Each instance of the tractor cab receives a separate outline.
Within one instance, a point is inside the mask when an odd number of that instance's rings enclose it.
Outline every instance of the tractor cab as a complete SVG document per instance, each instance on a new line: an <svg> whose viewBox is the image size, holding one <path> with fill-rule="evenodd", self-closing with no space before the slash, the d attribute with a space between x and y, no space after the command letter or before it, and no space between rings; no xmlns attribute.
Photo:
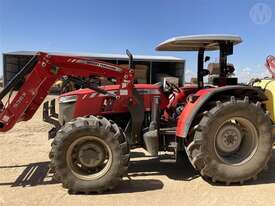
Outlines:
<svg viewBox="0 0 275 206"><path fill-rule="evenodd" d="M208 85L216 86L235 85L238 83L237 78L232 77L235 70L233 64L228 64L227 59L228 56L233 54L233 46L242 42L241 37L234 35L194 35L190 36L184 36L174 37L167 40L159 44L156 48L157 51L198 51L197 68L197 77L195 80L199 89L205 87L204 81L204 77L208 75ZM204 63L210 60L210 56L205 56L205 51L219 51L219 63L209 63L207 70L204 67Z"/></svg>

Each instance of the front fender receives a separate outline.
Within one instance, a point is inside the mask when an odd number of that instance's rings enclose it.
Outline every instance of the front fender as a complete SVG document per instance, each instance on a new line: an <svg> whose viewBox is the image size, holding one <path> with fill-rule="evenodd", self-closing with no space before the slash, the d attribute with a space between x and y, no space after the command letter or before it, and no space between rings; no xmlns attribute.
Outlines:
<svg viewBox="0 0 275 206"><path fill-rule="evenodd" d="M243 86L225 86L223 87L203 89L194 94L194 97L197 99L194 101L189 101L180 115L177 123L176 134L177 137L186 138L187 136L193 121L197 114L207 102L212 101L216 101L220 100L222 101L221 97L228 96L234 96L237 98L243 98L246 96L253 100L259 101L263 101L267 100L267 98L262 89L258 88L259 87Z"/></svg>

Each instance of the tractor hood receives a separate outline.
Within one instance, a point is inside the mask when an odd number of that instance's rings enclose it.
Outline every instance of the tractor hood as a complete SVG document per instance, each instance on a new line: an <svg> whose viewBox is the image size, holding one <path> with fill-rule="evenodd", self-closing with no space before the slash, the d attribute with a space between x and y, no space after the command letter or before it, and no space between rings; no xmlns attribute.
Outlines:
<svg viewBox="0 0 275 206"><path fill-rule="evenodd" d="M160 90L160 86L159 85L143 84L135 84L135 88L141 93L154 94L159 94ZM91 89L86 88L84 89L74 90L74 91L66 93L60 95L60 97L70 96L77 95L86 95L94 93L98 93L97 92ZM110 92L115 92L119 89L119 85L108 85L104 86L100 86L99 88L103 89Z"/></svg>
<svg viewBox="0 0 275 206"><path fill-rule="evenodd" d="M128 101L127 94L120 94L120 98L116 99L115 101L109 98L108 99L108 94L102 94L95 91L91 89L80 89L68 93L62 94L59 98L59 121L62 125L67 122L74 118L81 116L94 115L94 116L99 115L103 116L110 115L125 113L129 113L128 106ZM167 96L163 93L162 89L159 85L141 84L135 84L135 87L138 92L143 100L144 111L149 112L151 111L152 100L154 96L159 96L161 100L160 107L163 110L167 105L169 100ZM119 93L119 85L109 85L100 87L100 88L105 90L111 93L115 94Z"/></svg>

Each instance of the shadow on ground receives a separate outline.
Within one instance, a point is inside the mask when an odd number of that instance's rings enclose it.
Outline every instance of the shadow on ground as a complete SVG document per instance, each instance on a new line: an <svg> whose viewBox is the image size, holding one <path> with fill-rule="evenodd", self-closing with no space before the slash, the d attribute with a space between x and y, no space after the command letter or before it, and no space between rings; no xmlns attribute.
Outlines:
<svg viewBox="0 0 275 206"><path fill-rule="evenodd" d="M176 162L174 160L168 159L172 157L168 155L161 155L159 159L154 158L156 159L150 158L152 159L137 160L134 158L131 159L130 167L128 172L130 177L141 176L145 176L164 175L173 180L189 181L198 177L199 177L198 173L194 170L187 157L185 153L184 154L180 161ZM142 156L139 151L137 155L136 155L134 151L132 156L131 154L131 157L140 157Z"/></svg>
<svg viewBox="0 0 275 206"><path fill-rule="evenodd" d="M129 169L129 174L128 179L124 180L120 186L116 189L111 191L112 194L119 193L130 193L147 191L158 190L163 189L163 184L160 180L154 179L140 179L140 177L152 177L158 175L164 175L171 179L181 181L190 181L200 176L196 172L192 167L186 157L181 161L176 163L173 161L168 160L164 154L160 159L151 159L147 157L140 160L139 158L145 155L141 152L133 152L131 161ZM27 165L5 166L0 166L0 174L2 169L11 169L19 167L25 168L24 169L14 182L0 182L0 186L23 187L30 187L39 185L60 184L52 178L52 174L47 173L49 169L48 166L49 162L40 162L36 163L32 163ZM265 171L259 176L257 180L249 181L246 182L245 185L264 184L275 183L275 152L273 149L273 155L271 160L269 164L269 169ZM215 185L209 181L207 181L211 184L217 186L224 186L224 184L215 183ZM132 179L132 177L139 177L139 179ZM240 184L232 184L237 186Z"/></svg>
<svg viewBox="0 0 275 206"><path fill-rule="evenodd" d="M37 163L32 163L28 165L5 166L0 166L0 173L1 169L18 168L20 167L25 168L22 172L17 178L14 182L7 182L1 183L0 181L0 186L10 185L12 187L31 187L41 185L60 184L52 178L52 174L48 174L49 167L48 169L49 162L41 162ZM147 191L154 190L158 190L163 188L163 184L160 180L152 179L140 179L136 180L129 178L121 182L121 184L116 189L111 191L112 194L119 193L130 193Z"/></svg>
<svg viewBox="0 0 275 206"><path fill-rule="evenodd" d="M6 166L0 166L0 172L2 170L1 169L18 168L18 167L25 168L22 172L17 178L14 182L12 182L0 183L0 187L2 185L10 185L11 187L15 187L22 186L20 187L33 186L42 185L53 184L57 184L58 182L54 180L50 174L48 173L49 169L48 164L49 166L49 162L39 162L37 163L31 163L27 165Z"/></svg>
<svg viewBox="0 0 275 206"><path fill-rule="evenodd" d="M159 190L163 188L163 182L157 179L148 178L157 175L165 175L171 179L182 180L190 180L196 176L198 176L186 160L180 163L176 163L172 161L167 161L167 157L165 155L160 159L151 159L145 156L144 152L133 152L131 155L131 159L128 178L125 178L117 189L111 191L111 193L129 193L147 191L155 190ZM48 169L49 162L39 162L37 163L33 163L26 165L4 166L0 166L0 172L4 169L22 168L23 170L14 182L0 182L0 186L23 187L31 187L41 185L57 184L59 183L52 178L52 174L48 173L49 167ZM138 175L139 179L133 179L133 177L137 177ZM145 179L141 179L142 177L146 177ZM140 160L141 157L146 159L143 159Z"/></svg>
<svg viewBox="0 0 275 206"><path fill-rule="evenodd" d="M40 162L38 163L32 163L28 165L6 166L0 166L0 172L2 168L3 169L15 168L20 167L25 168L23 171L17 178L14 182L8 182L0 183L0 186L10 185L12 187L31 187L40 185L59 184L59 182L55 181L52 177L52 175L48 173L49 168L48 167L49 162ZM163 184L160 180L152 179L137 179L139 180L127 179L129 180L124 180L117 189L113 190L111 193L115 194L116 193L129 193L146 191L153 190L158 190L163 188Z"/></svg>

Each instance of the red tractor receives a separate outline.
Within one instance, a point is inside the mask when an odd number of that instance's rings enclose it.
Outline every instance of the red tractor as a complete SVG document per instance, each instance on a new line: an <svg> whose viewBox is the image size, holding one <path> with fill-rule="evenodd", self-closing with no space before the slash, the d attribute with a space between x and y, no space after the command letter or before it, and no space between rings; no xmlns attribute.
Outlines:
<svg viewBox="0 0 275 206"><path fill-rule="evenodd" d="M78 82L85 84L79 77L88 77L92 75L101 76L112 78L115 85L97 87L87 84L87 89L82 89L63 94L59 98L59 115L55 110L55 101L45 102L43 111L44 121L51 123L55 126L49 133L49 138L53 140L50 155L50 169L62 183L64 187L74 192L88 193L93 192L101 192L114 188L127 173L130 156L130 149L140 147L145 148L152 156L157 157L160 151L173 151L176 159L186 152L191 163L194 167L203 177L228 184L237 182L241 183L255 177L266 167L272 151L272 121L263 102L268 100L263 90L258 87L238 84L237 78L233 77L234 69L233 65L227 63L227 57L233 53L233 46L241 42L240 37L229 35L224 36L210 35L207 36L192 36L172 38L160 44L156 49L162 51L198 51L197 83L185 87L179 88L176 84L166 81L154 85L148 84L133 84L134 68L132 56L128 51L129 61L129 68L125 68L92 59L69 56L48 55L47 53L37 53L3 90L0 94L0 100L20 84L20 88L14 99L1 106L0 121L0 131L6 131L12 128L16 122L29 120L43 101L53 83L58 79L65 75ZM204 69L205 62L209 60L209 56L204 57L205 51L220 50L219 63L210 63L208 69ZM208 84L203 82L208 76Z"/></svg>

